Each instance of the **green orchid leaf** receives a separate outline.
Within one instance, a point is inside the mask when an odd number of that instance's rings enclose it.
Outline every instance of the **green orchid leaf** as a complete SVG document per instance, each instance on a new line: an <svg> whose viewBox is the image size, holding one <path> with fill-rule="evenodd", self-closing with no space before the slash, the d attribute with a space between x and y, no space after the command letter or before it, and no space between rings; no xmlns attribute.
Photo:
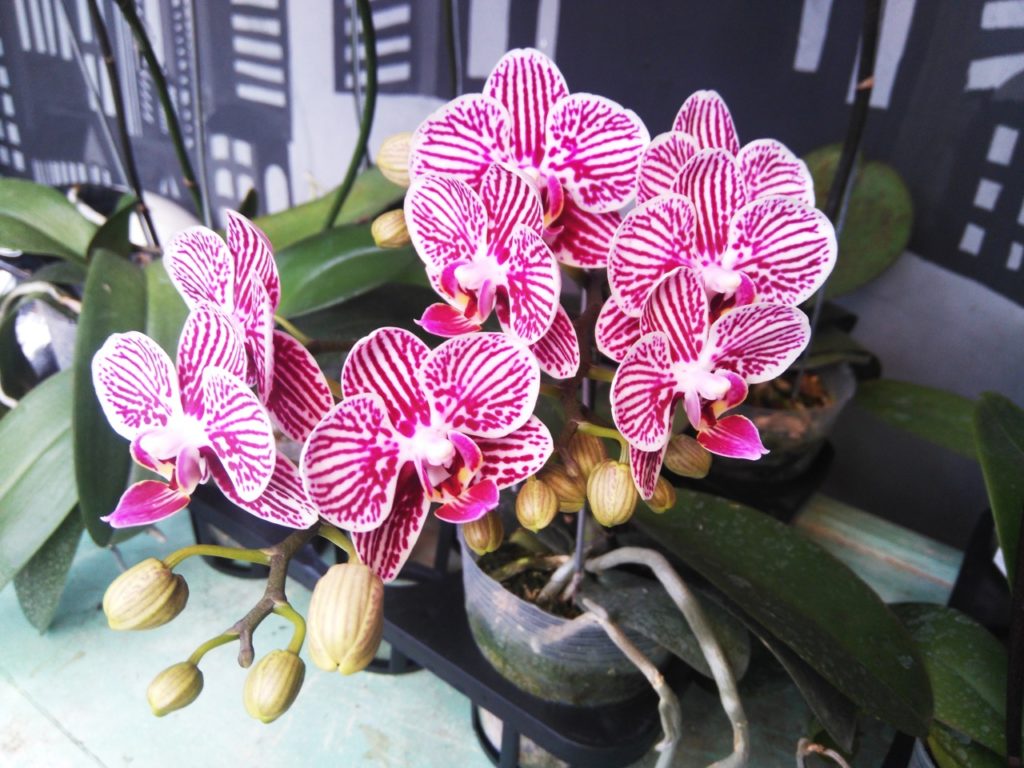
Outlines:
<svg viewBox="0 0 1024 768"><path fill-rule="evenodd" d="M974 416L974 434L990 504L995 521L997 533L1006 563L1010 584L1014 584L1016 569L1020 554L1017 550L1020 533L1022 511L1024 511L1024 412L1006 397L993 393L984 393L979 400Z"/></svg>
<svg viewBox="0 0 1024 768"><path fill-rule="evenodd" d="M136 250L134 245L129 241L129 231L131 221L136 212L135 208L136 198L130 195L123 195L119 200L114 210L107 219L98 229L89 244L88 253L90 257L97 251L103 249L127 258Z"/></svg>
<svg viewBox="0 0 1024 768"><path fill-rule="evenodd" d="M42 633L47 629L55 616L67 579L70 568L82 536L83 524L81 516L76 509L72 511L14 578L14 584L18 600L24 614L31 624Z"/></svg>
<svg viewBox="0 0 1024 768"><path fill-rule="evenodd" d="M920 603L894 605L893 610L908 629L920 649L933 691L935 719L999 754L1005 754L1006 684L1008 672L1007 652L1000 642L982 626L961 612L941 605Z"/></svg>
<svg viewBox="0 0 1024 768"><path fill-rule="evenodd" d="M875 355L861 345L848 333L834 326L819 326L814 334L806 356L801 363L801 368L814 369L844 362L857 366L871 366L877 363Z"/></svg>
<svg viewBox="0 0 1024 768"><path fill-rule="evenodd" d="M74 286L84 284L87 274L87 268L83 263L66 261L57 261L42 267L33 273L33 280L68 286Z"/></svg>
<svg viewBox="0 0 1024 768"><path fill-rule="evenodd" d="M939 389L893 380L882 379L860 383L853 402L892 426L909 432L921 438L955 452L969 459L977 459L972 427L973 400Z"/></svg>
<svg viewBox="0 0 1024 768"><path fill-rule="evenodd" d="M641 530L700 574L860 708L905 732L926 736L932 712L931 694L925 668L907 631L873 591L849 569L803 535L757 511L720 498L680 489L674 507L660 516L639 507L633 519Z"/></svg>
<svg viewBox="0 0 1024 768"><path fill-rule="evenodd" d="M258 190L254 187L250 187L248 191L238 205L237 212L246 218L251 219L255 218L258 212L259 206L259 195Z"/></svg>
<svg viewBox="0 0 1024 768"><path fill-rule="evenodd" d="M421 335L425 333L415 322L429 305L438 301L438 296L432 289L401 284L387 283L342 304L305 314L295 320L295 324L302 332L315 339L336 342L353 342L381 327L401 327Z"/></svg>
<svg viewBox="0 0 1024 768"><path fill-rule="evenodd" d="M0 178L0 247L36 254L49 255L84 262L89 244L97 229L95 225L89 221L58 191L52 188L17 178Z"/></svg>
<svg viewBox="0 0 1024 768"><path fill-rule="evenodd" d="M0 590L13 579L60 525L77 501L72 442L72 372L64 371L48 378L26 395L13 410L0 419L0 445L5 447L5 459L0 462Z"/></svg>
<svg viewBox="0 0 1024 768"><path fill-rule="evenodd" d="M272 214L255 219L254 223L264 231L277 252L310 237L322 230L336 190L332 191L312 201ZM335 227L362 222L385 210L396 206L403 197L406 190L389 181L374 167L359 175L334 224Z"/></svg>
<svg viewBox="0 0 1024 768"><path fill-rule="evenodd" d="M164 349L173 360L176 356L178 341L188 313L188 309L174 285L171 281L161 260L150 262L144 269L146 285L145 332Z"/></svg>
<svg viewBox="0 0 1024 768"><path fill-rule="evenodd" d="M975 742L971 741L955 731L946 727L939 723L933 723L932 731L927 740L928 746L939 768L1005 768L1006 764L1005 759Z"/></svg>
<svg viewBox="0 0 1024 768"><path fill-rule="evenodd" d="M112 512L127 485L132 462L127 443L111 429L96 397L93 385L91 367L93 356L112 333L144 329L146 321L146 276L142 269L110 251L100 250L94 254L85 287L76 341L74 372L74 463L83 522L91 537L100 547L109 543L113 530L99 518Z"/></svg>
<svg viewBox="0 0 1024 768"><path fill-rule="evenodd" d="M277 258L282 288L282 298L277 312L286 317L292 317L341 303L363 294L388 282L403 272L419 266L419 261L412 248L382 249L376 247L368 227L353 226L333 229L306 239L279 252Z"/></svg>

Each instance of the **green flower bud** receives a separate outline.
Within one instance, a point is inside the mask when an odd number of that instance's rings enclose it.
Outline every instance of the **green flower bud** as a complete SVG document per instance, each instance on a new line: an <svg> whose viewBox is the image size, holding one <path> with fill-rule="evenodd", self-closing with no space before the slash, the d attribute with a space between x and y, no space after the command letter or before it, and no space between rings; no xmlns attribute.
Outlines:
<svg viewBox="0 0 1024 768"><path fill-rule="evenodd" d="M337 671L346 675L360 671L372 661L380 644L383 630L383 582L373 570L363 564L347 563L331 567L314 588L307 618L307 628L311 658L318 667L327 671Z"/></svg>
<svg viewBox="0 0 1024 768"><path fill-rule="evenodd" d="M116 630L137 630L154 628L170 622L184 609L189 595L187 584L182 576L174 574L162 561L151 557L139 563L118 576L107 588L102 604L110 627Z"/></svg>
<svg viewBox="0 0 1024 768"><path fill-rule="evenodd" d="M675 504L676 498L676 492L674 487L663 477L659 476L657 480L653 496L646 502L647 506L655 513L663 513L669 509Z"/></svg>
<svg viewBox="0 0 1024 768"><path fill-rule="evenodd" d="M243 703L249 715L265 724L276 720L291 706L298 694L304 679L305 665L295 652L276 648L256 663L246 677L243 693Z"/></svg>
<svg viewBox="0 0 1024 768"><path fill-rule="evenodd" d="M675 435L669 442L664 459L665 466L674 473L684 477L699 479L706 477L710 469L712 456L698 441L687 435Z"/></svg>
<svg viewBox="0 0 1024 768"><path fill-rule="evenodd" d="M569 454L582 474L584 478L588 478L597 465L606 459L607 455L603 441L596 436L576 431L571 438L567 446Z"/></svg>
<svg viewBox="0 0 1024 768"><path fill-rule="evenodd" d="M402 132L388 137L383 143L377 155L376 160L377 167L388 180L397 185L404 187L410 187L409 164L412 132Z"/></svg>
<svg viewBox="0 0 1024 768"><path fill-rule="evenodd" d="M571 474L563 465L550 465L543 470L536 476L555 492L558 503L558 511L569 513L576 513L582 508L586 495L586 480L577 475Z"/></svg>
<svg viewBox="0 0 1024 768"><path fill-rule="evenodd" d="M147 700L154 715L161 717L173 711L186 707L198 697L203 687L203 675L197 666L189 661L185 661L173 665L159 673L150 684L147 690Z"/></svg>
<svg viewBox="0 0 1024 768"><path fill-rule="evenodd" d="M497 510L492 510L479 519L462 525L462 531L465 542L476 554L483 555L496 550L502 543L504 536L504 530L500 514Z"/></svg>
<svg viewBox="0 0 1024 768"><path fill-rule="evenodd" d="M397 248L407 245L411 242L405 219L403 210L399 209L386 212L378 216L371 225L371 231L375 244L380 248Z"/></svg>
<svg viewBox="0 0 1024 768"><path fill-rule="evenodd" d="M629 467L614 460L606 460L596 467L588 480L587 495L592 513L598 522L607 527L623 524L628 521L633 514L638 498L638 494Z"/></svg>
<svg viewBox="0 0 1024 768"><path fill-rule="evenodd" d="M535 477L530 477L525 481L516 498L515 507L517 519L523 527L535 533L549 525L559 510L559 499L552 487L546 482Z"/></svg>

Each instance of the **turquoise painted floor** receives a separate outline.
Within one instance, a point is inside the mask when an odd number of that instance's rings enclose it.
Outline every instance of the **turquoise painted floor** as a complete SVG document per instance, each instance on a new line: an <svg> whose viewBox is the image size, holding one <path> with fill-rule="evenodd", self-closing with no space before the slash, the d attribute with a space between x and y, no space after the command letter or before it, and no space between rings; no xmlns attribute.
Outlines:
<svg viewBox="0 0 1024 768"><path fill-rule="evenodd" d="M41 636L21 615L12 586L0 592L0 766L57 768L87 766L159 768L175 766L380 766L384 768L483 768L488 765L471 730L469 701L424 670L396 678L363 673L349 678L320 672L308 662L305 687L290 712L266 727L246 716L240 693L246 672L233 663L233 644L212 651L204 660L205 690L194 705L160 720L150 715L144 693L151 678L163 668L186 657L197 644L221 631L260 596L261 583L222 576L194 558L180 568L192 591L187 609L173 624L143 633L117 633L109 630L99 606L105 587L120 571L110 552L83 540L55 623ZM773 663L762 663L742 682L741 691L752 726L753 766L792 766L795 746L810 717L797 692ZM675 766L703 766L729 753L731 734L713 691L693 684L683 696L686 735ZM120 547L128 564L150 555L162 556L192 540L187 518L182 515L160 526L169 539L165 544L140 535ZM287 643L291 625L271 616L256 635L256 656ZM868 730L856 766L878 766L889 738L880 727ZM288 596L304 612L310 593L293 583ZM654 766L654 754L637 765Z"/></svg>

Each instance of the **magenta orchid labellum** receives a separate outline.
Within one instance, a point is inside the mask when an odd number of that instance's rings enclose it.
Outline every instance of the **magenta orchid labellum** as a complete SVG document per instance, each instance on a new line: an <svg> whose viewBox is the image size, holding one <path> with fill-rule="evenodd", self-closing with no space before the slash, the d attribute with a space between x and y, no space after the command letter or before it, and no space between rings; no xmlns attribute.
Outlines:
<svg viewBox="0 0 1024 768"><path fill-rule="evenodd" d="M306 490L324 518L351 532L359 556L385 580L395 579L423 527L431 502L441 503L435 514L442 520L458 523L474 521L498 505L498 492L538 472L552 453L552 439L546 427L533 414L541 377L536 360L524 345L503 334L475 333L453 337L433 350L407 330L383 327L358 342L345 360L341 380L344 397L312 432L301 455L301 471Z"/></svg>

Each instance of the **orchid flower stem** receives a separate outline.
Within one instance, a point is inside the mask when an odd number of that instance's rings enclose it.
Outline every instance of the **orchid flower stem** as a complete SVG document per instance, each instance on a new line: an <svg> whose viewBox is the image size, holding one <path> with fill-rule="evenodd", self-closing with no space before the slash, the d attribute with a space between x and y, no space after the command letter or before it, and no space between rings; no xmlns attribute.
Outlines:
<svg viewBox="0 0 1024 768"><path fill-rule="evenodd" d="M212 638L200 645L191 655L188 660L192 665L198 665L202 659L210 650L238 639L238 633L234 631L228 631Z"/></svg>
<svg viewBox="0 0 1024 768"><path fill-rule="evenodd" d="M344 532L324 522L318 530L318 535L344 551L348 558L348 562L355 563L361 563L362 561L351 540Z"/></svg>
<svg viewBox="0 0 1024 768"><path fill-rule="evenodd" d="M282 316L275 314L274 317L275 322L283 328L287 332L304 346L308 348L314 339L305 334L296 326L293 323Z"/></svg>
<svg viewBox="0 0 1024 768"><path fill-rule="evenodd" d="M577 431L601 438L614 439L620 444L620 463L627 463L629 459L629 444L620 432L612 428L608 428L593 424L589 422L579 422L577 426Z"/></svg>
<svg viewBox="0 0 1024 768"><path fill-rule="evenodd" d="M553 399L560 399L562 396L562 390L556 385L548 383L541 383L539 392L540 394Z"/></svg>
<svg viewBox="0 0 1024 768"><path fill-rule="evenodd" d="M292 638L288 646L287 650L296 654L300 651L306 634L306 623L302 616L287 602L281 602L274 606L273 613L285 618L294 625L294 630Z"/></svg>
<svg viewBox="0 0 1024 768"><path fill-rule="evenodd" d="M840 754L833 750L811 741L805 738L801 738L798 742L796 754L796 764L797 768L805 768L805 757L812 754L827 757L841 768L850 768L849 764Z"/></svg>
<svg viewBox="0 0 1024 768"><path fill-rule="evenodd" d="M750 757L749 726L738 692L735 677L718 640L698 600L663 556L654 550L636 547L623 547L586 561L587 570L595 573L621 565L641 565L650 569L683 615L696 637L717 685L722 706L732 725L734 738L733 751L729 756L713 764L712 768L733 768L746 764Z"/></svg>
<svg viewBox="0 0 1024 768"><path fill-rule="evenodd" d="M170 569L174 568L186 559L193 556L209 556L242 561L264 565L269 565L272 557L262 550L227 547L216 545L192 545L175 551L164 560L165 565Z"/></svg>
<svg viewBox="0 0 1024 768"><path fill-rule="evenodd" d="M333 199L328 215L321 230L326 231L333 227L342 207L352 188L362 160L366 153L366 148L374 116L377 97L377 64L376 35L369 0L356 0L364 46L366 80L365 101L363 105L357 140L347 172ZM353 50L353 59L359 58Z"/></svg>
<svg viewBox="0 0 1024 768"><path fill-rule="evenodd" d="M616 371L613 369L602 366L592 365L587 370L586 377L592 380L610 383L613 381Z"/></svg>

